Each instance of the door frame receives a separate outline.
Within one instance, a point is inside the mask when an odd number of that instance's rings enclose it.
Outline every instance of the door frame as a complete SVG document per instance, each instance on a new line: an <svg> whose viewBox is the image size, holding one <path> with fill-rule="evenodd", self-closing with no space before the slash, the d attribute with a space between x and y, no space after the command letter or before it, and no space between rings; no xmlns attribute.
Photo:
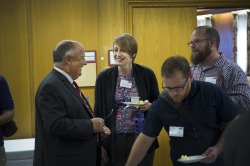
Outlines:
<svg viewBox="0 0 250 166"><path fill-rule="evenodd" d="M167 7L187 7L206 8L242 8L240 7L249 8L250 6L250 1L246 0L230 0L232 1L222 0L218 1L210 0L203 1L197 0L124 0L124 4L125 8L124 10L125 16L125 24L124 22L125 27L124 28L126 32L133 34L133 28L132 24L133 22L133 8L148 8L152 7L156 8Z"/></svg>

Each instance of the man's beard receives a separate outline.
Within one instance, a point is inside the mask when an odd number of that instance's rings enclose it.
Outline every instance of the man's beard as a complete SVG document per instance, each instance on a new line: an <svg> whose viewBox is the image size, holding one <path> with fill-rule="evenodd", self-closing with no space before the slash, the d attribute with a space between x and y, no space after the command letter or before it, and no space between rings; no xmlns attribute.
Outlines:
<svg viewBox="0 0 250 166"><path fill-rule="evenodd" d="M207 44L205 48L204 49L204 50L199 51L199 53L197 54L193 54L192 52L191 56L191 60L192 64L196 65L203 62L211 53L211 50L208 44Z"/></svg>

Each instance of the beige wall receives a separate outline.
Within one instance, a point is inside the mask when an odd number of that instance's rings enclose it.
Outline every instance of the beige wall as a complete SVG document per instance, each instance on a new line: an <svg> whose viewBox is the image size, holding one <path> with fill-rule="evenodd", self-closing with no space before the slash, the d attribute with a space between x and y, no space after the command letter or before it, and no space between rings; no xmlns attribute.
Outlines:
<svg viewBox="0 0 250 166"><path fill-rule="evenodd" d="M97 56L97 74L108 66L108 62L107 51L112 48L112 43L114 38L121 33L127 32L132 33L133 9L143 6L151 7L156 6L176 8L191 7L191 10L185 10L186 17L194 21L184 23L193 25L196 18L193 18L194 11L196 6L219 7L230 7L228 6L238 7L242 4L250 6L250 2L247 0L245 2L236 0L229 1L225 0L217 1L207 0L206 4L197 0L191 2L188 0L163 0L161 1L139 0L47 0L0 0L0 74L7 78L15 103L15 117L19 130L16 135L10 139L34 137L34 118L35 114L34 103L34 98L36 90L40 82L43 78L53 67L52 58L52 50L59 41L65 39L71 39L80 41L84 45L86 50L96 50ZM169 149L166 139L166 135L158 137L161 141L161 147L157 152L156 165L166 164L166 162L161 162ZM91 103L92 107L94 103L94 87L81 88L86 96L90 96ZM145 54L146 58L138 58L137 63L146 64L150 61L152 55ZM150 32L144 34L136 33L137 40L142 40L143 36ZM155 69L161 65L162 61L158 61L154 58ZM152 54L160 49L154 46L155 43L151 43L152 47ZM176 47L180 51L183 47L181 43L177 43ZM186 34L182 40L186 42L190 34ZM165 54L159 54L161 60L164 58ZM161 83L159 72L157 71L157 77ZM172 42L175 42L175 38L170 36ZM172 23L168 26L178 26ZM144 17L141 21L144 21L148 18ZM186 47L184 53L188 52ZM177 17L176 21L181 21ZM105 58L101 62L101 57ZM155 30L157 35L157 27ZM168 159L167 163L171 162ZM139 51L144 54L142 50Z"/></svg>

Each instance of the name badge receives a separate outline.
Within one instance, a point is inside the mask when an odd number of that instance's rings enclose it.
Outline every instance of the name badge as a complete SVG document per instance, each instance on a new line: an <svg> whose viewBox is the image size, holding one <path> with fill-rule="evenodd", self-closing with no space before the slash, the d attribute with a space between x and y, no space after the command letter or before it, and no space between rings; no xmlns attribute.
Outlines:
<svg viewBox="0 0 250 166"><path fill-rule="evenodd" d="M131 97L131 102L134 103L135 102L139 102L140 97Z"/></svg>
<svg viewBox="0 0 250 166"><path fill-rule="evenodd" d="M178 137L183 137L184 135L184 127L180 127L170 126L169 131L169 136Z"/></svg>
<svg viewBox="0 0 250 166"><path fill-rule="evenodd" d="M205 82L209 82L215 84L216 84L217 77L205 77Z"/></svg>
<svg viewBox="0 0 250 166"><path fill-rule="evenodd" d="M120 85L120 87L131 88L132 86L132 82L130 82L126 80L121 80Z"/></svg>

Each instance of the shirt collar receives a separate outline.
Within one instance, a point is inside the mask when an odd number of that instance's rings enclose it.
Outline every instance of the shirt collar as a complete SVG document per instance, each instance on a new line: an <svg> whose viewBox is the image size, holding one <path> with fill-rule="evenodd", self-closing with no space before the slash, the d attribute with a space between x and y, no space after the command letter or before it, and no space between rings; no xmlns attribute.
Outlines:
<svg viewBox="0 0 250 166"><path fill-rule="evenodd" d="M220 53L220 54L219 58L218 58L211 63L211 65L218 67L221 67L224 63L226 59L223 53Z"/></svg>
<svg viewBox="0 0 250 166"><path fill-rule="evenodd" d="M197 85L197 81L196 80L192 80L191 85L191 87L188 95L183 101L183 102L188 103L189 99L193 97L198 91Z"/></svg>
<svg viewBox="0 0 250 166"><path fill-rule="evenodd" d="M205 67L204 67L199 64L193 66L196 67L203 69L201 70L203 70L215 67L221 67L224 63L226 59L223 53L218 53L220 54L219 58L215 59L212 63Z"/></svg>
<svg viewBox="0 0 250 166"><path fill-rule="evenodd" d="M71 84L73 84L73 80L70 75L66 73L66 72L55 66L54 65L54 69L61 73L62 74L68 79Z"/></svg>

